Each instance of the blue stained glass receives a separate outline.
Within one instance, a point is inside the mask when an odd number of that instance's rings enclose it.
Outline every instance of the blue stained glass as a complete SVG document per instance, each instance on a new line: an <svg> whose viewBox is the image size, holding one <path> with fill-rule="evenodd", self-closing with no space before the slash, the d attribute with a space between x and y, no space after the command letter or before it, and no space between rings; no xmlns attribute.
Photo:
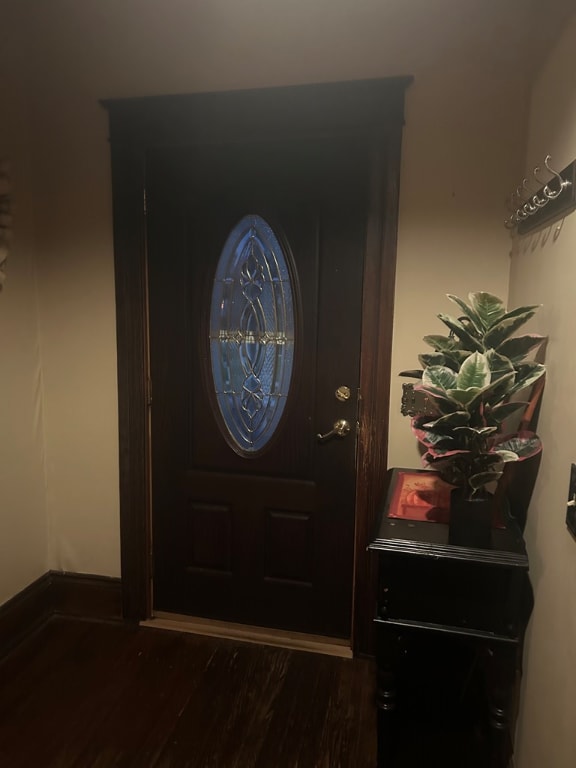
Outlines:
<svg viewBox="0 0 576 768"><path fill-rule="evenodd" d="M262 450L276 431L286 405L293 371L295 326L293 293L286 254L269 224L258 215L247 215L234 226L227 239L217 266L212 293L210 324L210 350L213 381L218 406L230 438L240 453L251 454Z"/></svg>

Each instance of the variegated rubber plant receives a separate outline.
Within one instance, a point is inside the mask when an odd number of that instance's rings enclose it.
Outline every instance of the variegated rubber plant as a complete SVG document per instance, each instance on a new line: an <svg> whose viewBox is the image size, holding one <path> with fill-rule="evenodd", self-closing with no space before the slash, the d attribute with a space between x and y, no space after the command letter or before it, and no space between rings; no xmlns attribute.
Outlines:
<svg viewBox="0 0 576 768"><path fill-rule="evenodd" d="M532 432L503 433L503 424L512 414L520 415L527 406L528 402L511 400L512 396L536 382L545 372L545 366L526 358L546 340L536 333L513 337L514 333L536 313L538 305L520 307L509 312L500 298L485 292L469 293L469 304L451 293L447 297L457 305L463 314L459 319L446 314L437 315L450 331L449 335L428 335L423 339L434 351L418 356L423 370L404 371L400 375L421 379L413 390L426 396L429 404L426 413L413 413L412 429L425 450L424 463L449 482L464 489L465 497L472 498L483 493L488 485L501 477L506 462L523 460L541 451L540 439Z"/></svg>

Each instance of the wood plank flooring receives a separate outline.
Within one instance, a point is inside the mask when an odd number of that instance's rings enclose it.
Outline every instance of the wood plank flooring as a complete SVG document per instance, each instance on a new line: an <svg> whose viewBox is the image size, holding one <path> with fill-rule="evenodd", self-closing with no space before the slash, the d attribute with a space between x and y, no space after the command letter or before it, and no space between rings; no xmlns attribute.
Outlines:
<svg viewBox="0 0 576 768"><path fill-rule="evenodd" d="M376 761L374 670L372 661L344 659L303 652L152 629L56 619L0 663L0 767L14 768L374 768Z"/></svg>

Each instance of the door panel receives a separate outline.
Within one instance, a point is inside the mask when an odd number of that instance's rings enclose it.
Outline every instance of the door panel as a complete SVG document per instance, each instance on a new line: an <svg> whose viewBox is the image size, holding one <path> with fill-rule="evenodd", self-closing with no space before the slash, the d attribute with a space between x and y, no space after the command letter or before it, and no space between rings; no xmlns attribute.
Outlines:
<svg viewBox="0 0 576 768"><path fill-rule="evenodd" d="M343 637L350 634L353 559L356 397L358 387L361 296L367 189L367 158L360 142L340 139L150 150L147 160L149 313L152 390L152 495L155 609ZM209 316L213 279L224 243L233 226L246 214L260 214L282 238L295 264L294 291L297 310L294 371L285 410L274 438L260 453L247 457L233 449L216 404L210 366ZM353 427L349 436L319 442L316 434L329 431L336 419L346 418ZM347 385L354 395L344 403L335 398L338 386Z"/></svg>

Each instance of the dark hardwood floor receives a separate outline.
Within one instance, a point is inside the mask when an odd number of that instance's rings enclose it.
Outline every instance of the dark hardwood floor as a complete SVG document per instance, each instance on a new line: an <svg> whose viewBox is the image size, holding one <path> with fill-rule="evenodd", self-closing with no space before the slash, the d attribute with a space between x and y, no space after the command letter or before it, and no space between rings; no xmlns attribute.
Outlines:
<svg viewBox="0 0 576 768"><path fill-rule="evenodd" d="M376 761L374 667L369 660L350 660L146 628L135 629L120 625L55 619L0 663L0 767L5 768L312 768L374 768Z"/></svg>

